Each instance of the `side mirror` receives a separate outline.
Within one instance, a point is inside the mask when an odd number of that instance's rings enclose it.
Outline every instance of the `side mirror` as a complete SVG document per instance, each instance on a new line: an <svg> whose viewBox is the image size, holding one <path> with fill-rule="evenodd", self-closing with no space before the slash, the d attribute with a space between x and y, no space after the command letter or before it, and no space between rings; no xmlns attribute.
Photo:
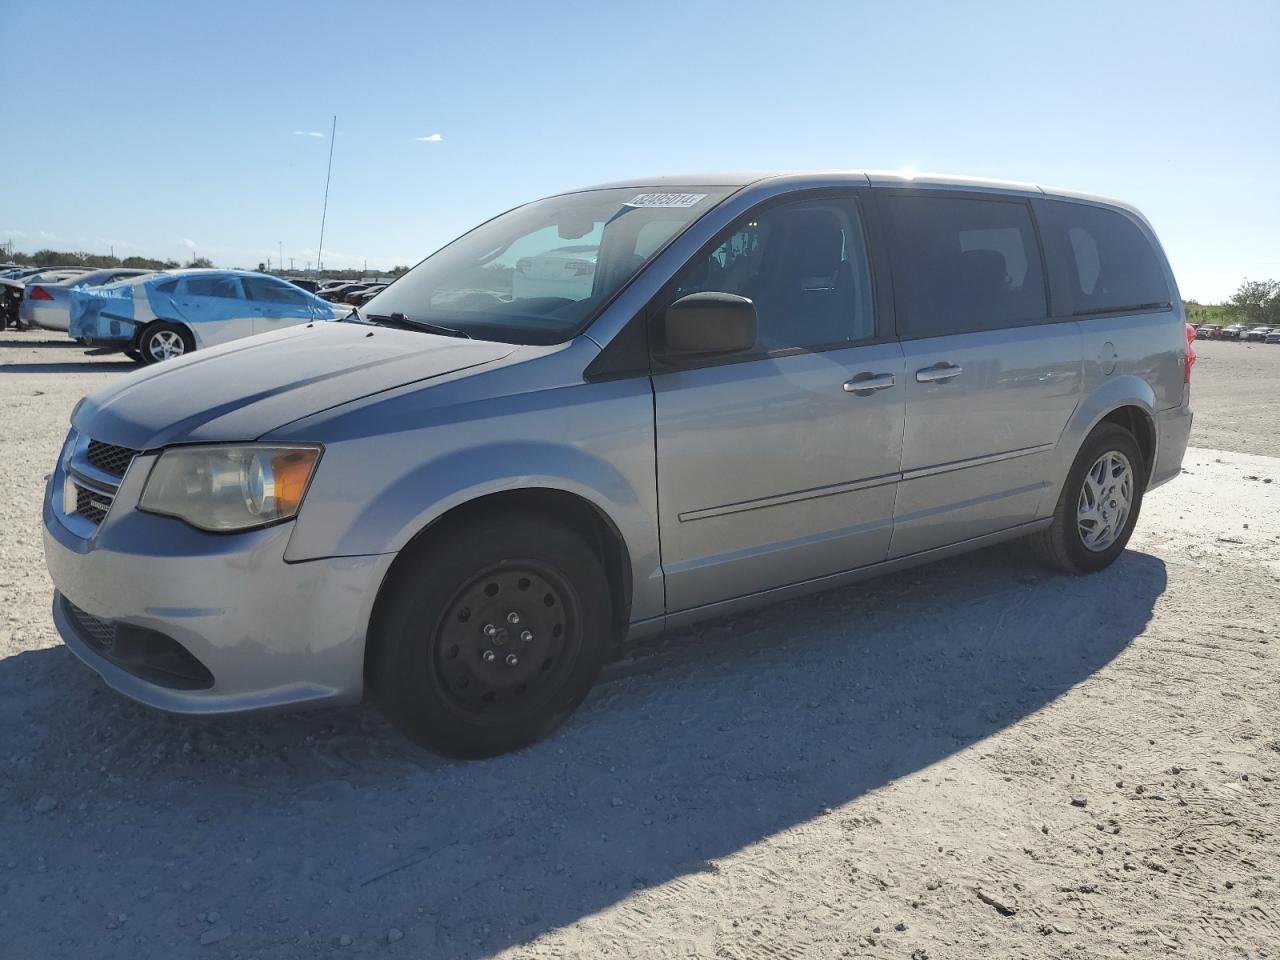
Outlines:
<svg viewBox="0 0 1280 960"><path fill-rule="evenodd" d="M686 295L671 304L660 319L662 353L666 359L679 359L718 356L748 350L756 344L757 320L754 304L750 299L722 292L705 292Z"/></svg>

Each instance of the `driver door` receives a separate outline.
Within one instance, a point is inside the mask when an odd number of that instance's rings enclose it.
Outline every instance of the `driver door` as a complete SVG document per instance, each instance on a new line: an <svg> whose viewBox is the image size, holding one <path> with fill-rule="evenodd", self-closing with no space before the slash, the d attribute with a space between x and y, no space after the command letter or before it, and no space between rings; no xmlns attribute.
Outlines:
<svg viewBox="0 0 1280 960"><path fill-rule="evenodd" d="M667 302L693 292L718 291L749 297L757 307L757 345L751 352L670 369L656 356L653 376L661 546L669 614L817 578L884 560L890 543L904 429L903 356L899 343L878 338L865 240L854 193L773 204L753 212L727 231L713 251L687 264Z"/></svg>

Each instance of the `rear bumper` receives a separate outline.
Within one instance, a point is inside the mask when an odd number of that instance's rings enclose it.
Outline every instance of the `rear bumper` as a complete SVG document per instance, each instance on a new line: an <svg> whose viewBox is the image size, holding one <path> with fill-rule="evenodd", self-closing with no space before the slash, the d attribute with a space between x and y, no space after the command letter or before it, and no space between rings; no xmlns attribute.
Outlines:
<svg viewBox="0 0 1280 960"><path fill-rule="evenodd" d="M393 555L378 555L286 563L283 555L293 524L229 536L200 533L177 520L140 513L130 504L116 502L101 525L88 539L75 534L58 518L51 496L46 494L43 519L46 562L56 588L53 613L55 625L67 646L118 691L152 707L181 714L216 714L273 709L316 703L350 703L362 698L365 637L373 602ZM187 670L204 678L202 683L185 683L171 665L190 666L183 653L207 671ZM127 636L130 650L112 649L93 625ZM145 660L149 650L157 652L150 663Z"/></svg>
<svg viewBox="0 0 1280 960"><path fill-rule="evenodd" d="M69 324L69 311L64 304L35 301L24 299L19 309L19 319L29 326L52 331L66 332Z"/></svg>
<svg viewBox="0 0 1280 960"><path fill-rule="evenodd" d="M1156 416L1156 460L1152 470L1147 489L1153 489L1179 476L1189 439L1194 413L1189 404L1161 411Z"/></svg>

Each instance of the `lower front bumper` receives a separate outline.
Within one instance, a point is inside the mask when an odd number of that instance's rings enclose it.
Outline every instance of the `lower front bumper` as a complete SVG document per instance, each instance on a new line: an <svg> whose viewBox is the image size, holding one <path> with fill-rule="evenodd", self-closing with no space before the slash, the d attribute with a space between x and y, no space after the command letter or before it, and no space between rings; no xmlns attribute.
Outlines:
<svg viewBox="0 0 1280 960"><path fill-rule="evenodd" d="M54 623L67 646L117 690L154 708L185 714L216 714L293 707L303 704L356 702L362 697L365 636L375 596L394 555L360 556L288 564L283 559L291 524L228 537L201 533L176 520L131 511L113 522L111 517L87 540L76 536L57 519L47 498L43 528L46 561L55 586ZM158 683L103 656L61 598L96 619L161 634L177 643L211 673L214 681L204 689L181 689Z"/></svg>

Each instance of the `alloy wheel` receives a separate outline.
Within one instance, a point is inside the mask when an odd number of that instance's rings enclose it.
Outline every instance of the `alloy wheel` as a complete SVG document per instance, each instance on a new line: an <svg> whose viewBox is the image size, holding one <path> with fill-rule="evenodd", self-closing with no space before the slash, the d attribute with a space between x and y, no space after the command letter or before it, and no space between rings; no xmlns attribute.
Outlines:
<svg viewBox="0 0 1280 960"><path fill-rule="evenodd" d="M1113 544L1124 530L1132 508L1134 485L1134 476L1131 462L1122 452L1113 450L1102 453L1086 473L1077 501L1077 529L1084 547L1093 552L1103 552Z"/></svg>

